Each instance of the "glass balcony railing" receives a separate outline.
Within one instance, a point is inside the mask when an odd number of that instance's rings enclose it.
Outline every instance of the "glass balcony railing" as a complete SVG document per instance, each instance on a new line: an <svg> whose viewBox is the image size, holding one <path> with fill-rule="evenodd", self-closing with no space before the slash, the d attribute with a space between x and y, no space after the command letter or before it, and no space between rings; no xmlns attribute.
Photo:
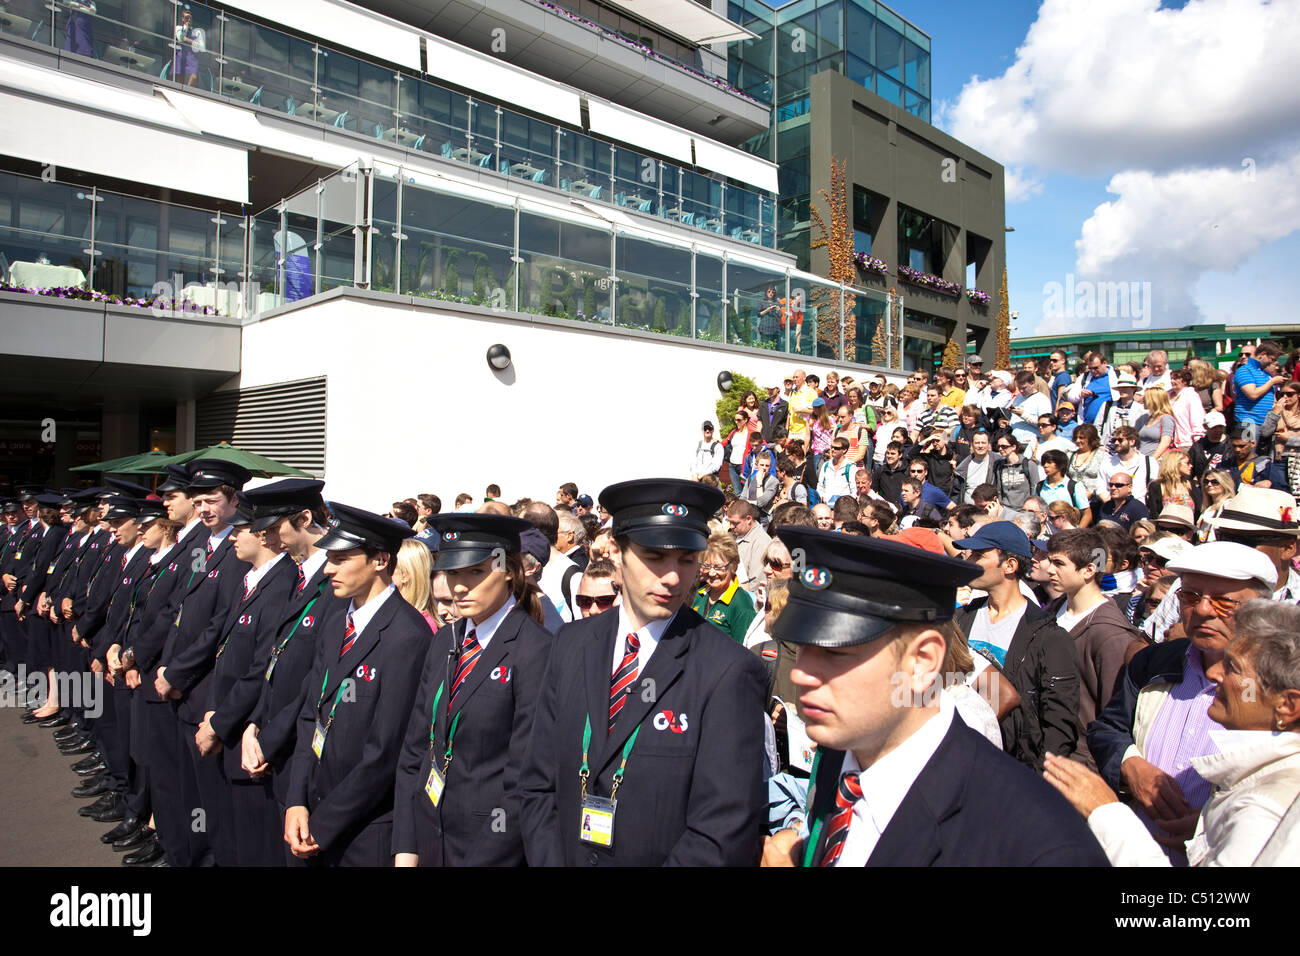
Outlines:
<svg viewBox="0 0 1300 956"><path fill-rule="evenodd" d="M708 172L679 166L625 147L524 115L499 104L464 94L195 2L182 4L167 0L8 0L0 10L0 31L144 73L157 80L173 82L345 130L568 193L576 197L620 206L740 241L776 248L776 197Z"/></svg>
<svg viewBox="0 0 1300 956"><path fill-rule="evenodd" d="M561 209L549 214L536 205L499 204L449 185L445 191L401 169L380 164L373 170L346 170L250 218L249 271L254 287L250 305L255 311L298 300L339 285L360 285L375 290L737 345L834 360L871 361L861 343L871 344L877 321L889 314L888 297L872 290L852 290L856 301L840 306L842 287L803 273L788 273L778 265L717 253ZM600 153L583 157L575 150L575 164L594 164Z"/></svg>
<svg viewBox="0 0 1300 956"><path fill-rule="evenodd" d="M889 321L888 297L871 290L853 290L857 304L840 306L842 287L761 259L742 257L584 215L558 205L554 209L380 164L375 170L344 169L261 212L246 217L0 172L0 274L5 289L63 298L121 301L174 314L189 312L244 318L339 287L357 287L576 321L834 360L870 361L862 346L875 340L875 323Z"/></svg>

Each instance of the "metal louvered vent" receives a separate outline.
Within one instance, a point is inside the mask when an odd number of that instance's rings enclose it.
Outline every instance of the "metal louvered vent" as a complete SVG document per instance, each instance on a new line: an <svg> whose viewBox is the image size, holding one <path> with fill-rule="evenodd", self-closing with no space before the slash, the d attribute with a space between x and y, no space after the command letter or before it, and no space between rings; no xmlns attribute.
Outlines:
<svg viewBox="0 0 1300 956"><path fill-rule="evenodd" d="M326 377L321 377L233 391L218 392L196 402L195 438L197 447L204 447L224 441L311 473L317 477L324 477L326 422Z"/></svg>

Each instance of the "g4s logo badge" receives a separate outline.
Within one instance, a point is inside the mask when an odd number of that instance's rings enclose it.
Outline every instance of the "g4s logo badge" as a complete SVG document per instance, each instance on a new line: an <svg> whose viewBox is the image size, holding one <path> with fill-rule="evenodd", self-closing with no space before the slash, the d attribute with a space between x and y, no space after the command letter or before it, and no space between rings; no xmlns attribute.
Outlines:
<svg viewBox="0 0 1300 956"><path fill-rule="evenodd" d="M688 716L684 711L676 716L672 710L664 710L657 713L653 720L653 725L656 730L670 730L675 733L680 734L684 733L689 729Z"/></svg>

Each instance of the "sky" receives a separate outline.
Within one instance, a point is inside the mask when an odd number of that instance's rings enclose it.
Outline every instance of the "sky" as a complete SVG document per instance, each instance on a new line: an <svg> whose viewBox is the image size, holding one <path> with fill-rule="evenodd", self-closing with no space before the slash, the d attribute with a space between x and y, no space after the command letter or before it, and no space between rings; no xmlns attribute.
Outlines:
<svg viewBox="0 0 1300 956"><path fill-rule="evenodd" d="M932 120L939 127L1006 166L1008 279L1010 308L1020 314L1013 337L1092 329L1175 328L1194 323L1300 322L1292 276L1300 262L1300 85L1294 82L1293 60L1300 47L1300 0L1194 0L1162 4L1157 0L892 0L889 5L932 37Z"/></svg>

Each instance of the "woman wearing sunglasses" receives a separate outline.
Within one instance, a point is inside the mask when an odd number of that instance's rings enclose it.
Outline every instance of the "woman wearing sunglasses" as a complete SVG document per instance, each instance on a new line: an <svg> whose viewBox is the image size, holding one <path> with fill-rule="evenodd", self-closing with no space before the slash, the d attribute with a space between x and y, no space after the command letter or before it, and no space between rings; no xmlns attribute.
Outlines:
<svg viewBox="0 0 1300 956"><path fill-rule="evenodd" d="M1220 515L1226 503L1236 492L1232 475L1227 469L1209 469L1204 473L1200 481L1203 507L1198 520L1197 532L1198 540L1203 543L1216 540L1213 524Z"/></svg>

